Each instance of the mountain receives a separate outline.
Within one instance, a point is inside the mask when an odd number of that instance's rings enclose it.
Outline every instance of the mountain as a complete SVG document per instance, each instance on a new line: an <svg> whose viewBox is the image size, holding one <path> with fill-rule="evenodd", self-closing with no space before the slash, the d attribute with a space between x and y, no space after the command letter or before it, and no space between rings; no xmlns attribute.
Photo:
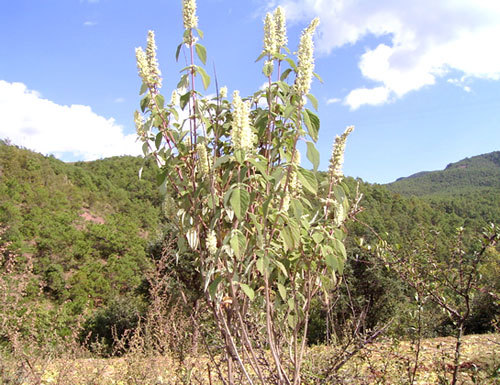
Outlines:
<svg viewBox="0 0 500 385"><path fill-rule="evenodd" d="M465 192L478 191L491 188L500 189L500 151L490 153L463 159L455 163L450 163L443 171L421 172L412 175L408 177L400 178L394 182L386 185L389 190L398 193L405 195L423 196L438 195L458 195Z"/></svg>
<svg viewBox="0 0 500 385"><path fill-rule="evenodd" d="M62 334L67 333L74 324L83 320L95 332L103 317L113 323L118 319L132 320L148 306L148 284L145 278L162 249L163 234L169 222L162 213L162 199L156 186L156 165L146 164L140 180L137 173L144 163L142 158L126 156L87 162L65 163L51 156L45 156L0 141L0 285L10 265L3 261L11 255L16 255L21 277L29 267L31 288L25 292L22 304L24 308L30 308L42 331L56 329ZM491 220L500 223L500 197L499 188L500 152L467 159L450 165L444 171L417 174L386 186L374 185L350 178L344 180L353 198L362 194L357 221L348 224L347 248L349 256L346 271L350 271L353 293L360 298L369 298L369 328L379 320L386 320L393 316L400 301L399 285L383 271L362 261L363 250L357 245L360 238L369 243L376 240L373 230L391 244L406 247L422 237L422 233L434 230L445 240L461 225L479 229ZM0 296L0 319L10 300L5 296ZM325 331L320 316L318 330ZM319 199L313 203L319 208L322 204ZM326 178L326 173L320 173L320 178ZM185 269L181 262L176 268ZM22 330L26 333L33 333L30 329Z"/></svg>
<svg viewBox="0 0 500 385"><path fill-rule="evenodd" d="M465 220L464 225L479 228L489 222L500 223L500 151L493 152L464 159L450 164L443 171L421 172L405 178L400 178L395 182L385 185L390 191L408 197L413 196L422 198L437 210L450 214L454 214Z"/></svg>

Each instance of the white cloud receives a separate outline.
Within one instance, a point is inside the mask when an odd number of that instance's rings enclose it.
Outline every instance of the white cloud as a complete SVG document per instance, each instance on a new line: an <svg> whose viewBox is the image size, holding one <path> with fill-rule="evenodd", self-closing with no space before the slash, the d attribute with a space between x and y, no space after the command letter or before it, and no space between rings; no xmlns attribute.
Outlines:
<svg viewBox="0 0 500 385"><path fill-rule="evenodd" d="M69 153L79 159L90 160L123 154L137 155L141 154L141 146L136 140L136 134L126 135L123 131L123 127L117 124L112 117L108 119L94 113L89 106L79 105L60 105L41 97L38 92L30 90L22 83L10 83L0 79L0 115L2 121L0 125L0 139L8 138L15 144L46 154L53 154L59 157Z"/></svg>
<svg viewBox="0 0 500 385"><path fill-rule="evenodd" d="M86 21L82 24L87 27L91 27L97 25L97 22L91 21Z"/></svg>
<svg viewBox="0 0 500 385"><path fill-rule="evenodd" d="M117 103L123 103L125 102L125 98L121 97L119 97L115 99L114 102Z"/></svg>
<svg viewBox="0 0 500 385"><path fill-rule="evenodd" d="M326 101L326 103L327 105L332 104L338 103L342 101L340 98L331 98Z"/></svg>
<svg viewBox="0 0 500 385"><path fill-rule="evenodd" d="M387 89L386 102L396 97L401 97L411 91L435 84L437 78L449 76L452 72L462 74L470 79L477 78L500 80L500 51L494 44L500 34L500 0L422 0L418 1L370 0L279 0L286 8L289 19L304 21L319 15L321 20L317 44L319 52L327 54L336 48L349 44L355 44L368 35L385 38L385 44L367 48L359 62L359 68L363 77L376 83L373 94L381 94L380 87ZM356 95L366 94L366 89L362 87ZM464 90L471 89L467 85Z"/></svg>
<svg viewBox="0 0 500 385"><path fill-rule="evenodd" d="M378 87L370 89L364 88L359 88L352 91L348 95L345 100L345 104L349 106L351 110L354 110L365 104L370 105L380 105L388 101L390 97L390 92L387 88L383 87Z"/></svg>

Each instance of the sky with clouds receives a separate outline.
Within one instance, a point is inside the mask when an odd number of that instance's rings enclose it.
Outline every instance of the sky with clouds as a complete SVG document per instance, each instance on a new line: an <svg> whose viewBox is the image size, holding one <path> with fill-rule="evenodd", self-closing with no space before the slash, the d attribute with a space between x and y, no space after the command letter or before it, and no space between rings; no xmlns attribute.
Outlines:
<svg viewBox="0 0 500 385"><path fill-rule="evenodd" d="M500 149L500 0L253 0L198 0L198 13L208 53L207 71L230 90L239 89L244 96L253 93L264 81L260 63L254 63L262 48L262 18L277 5L285 7L289 28L289 46L294 52L301 31L313 17L320 16L321 22L316 38L316 69L325 83L315 82L312 91L319 100L321 168L326 169L334 137L348 125L355 125L356 129L349 139L345 159L345 173L371 182L384 183L424 170L443 169L449 162ZM174 54L182 33L181 0L18 0L0 3L0 44L3 53L0 62L0 139L8 138L14 143L67 161L88 160L117 155L141 153L136 139L132 113L138 108L140 83L135 64L134 47L144 46L148 29L155 29L160 65L164 78L164 93L167 97L177 82L183 58L176 64Z"/></svg>

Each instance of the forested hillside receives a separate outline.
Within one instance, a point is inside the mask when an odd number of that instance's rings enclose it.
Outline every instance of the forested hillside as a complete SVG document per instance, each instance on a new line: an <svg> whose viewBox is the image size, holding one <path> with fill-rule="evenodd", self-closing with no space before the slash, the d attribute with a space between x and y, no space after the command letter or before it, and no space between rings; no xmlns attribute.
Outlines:
<svg viewBox="0 0 500 385"><path fill-rule="evenodd" d="M419 196L441 212L453 213L465 220L465 225L479 227L486 222L499 222L500 218L500 151L476 156L451 163L442 171L422 172L405 178L401 178L385 186L391 191L406 196Z"/></svg>
<svg viewBox="0 0 500 385"><path fill-rule="evenodd" d="M145 165L141 180L137 175L143 164L142 158L117 157L91 162L67 163L1 142L0 147L0 199L1 245L20 255L22 263L33 262L33 286L23 301L36 313L41 325L45 322L63 333L79 318L89 329L106 336L105 329L118 320L126 320L125 325L132 326L148 306L147 286L145 274L160 251L164 235L161 227L169 220L161 215L162 201L156 186L155 168ZM489 221L500 222L500 213L493 208L500 201L500 151L452 164L444 171L404 179L387 186L373 185L349 178L345 181L352 199L362 194L355 222L349 225L348 248L348 261L345 275L355 302L339 302L333 314L329 315L345 322L352 305L369 309L365 327L369 328L405 314L405 290L397 278L369 260L369 256L359 245L359 238L371 243L379 236L391 244L409 248L425 234L436 232L444 240L451 236L457 227L472 224L478 229ZM326 313L318 302L311 324L310 341L319 343L326 338ZM499 308L489 301L483 306L474 330L487 330ZM429 328L429 334L440 333L440 323ZM189 290L196 291L200 284L194 284ZM195 279L197 272L189 272ZM40 296L36 287L43 289Z"/></svg>

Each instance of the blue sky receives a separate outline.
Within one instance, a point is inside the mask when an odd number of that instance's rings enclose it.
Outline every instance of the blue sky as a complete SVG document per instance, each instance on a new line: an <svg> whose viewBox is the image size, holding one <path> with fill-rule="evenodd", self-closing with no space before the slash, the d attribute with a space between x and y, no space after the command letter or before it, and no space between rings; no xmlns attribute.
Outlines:
<svg viewBox="0 0 500 385"><path fill-rule="evenodd" d="M207 71L212 74L215 66L219 83L248 96L264 83L260 63L254 63L262 48L262 21L266 12L278 5L285 6L288 20L289 47L294 51L301 31L313 17L319 16L321 21L316 40L316 71L322 76L324 83L315 82L312 91L319 101L321 169L326 169L334 137L352 124L357 127L347 143L344 174L380 184L420 171L442 169L452 161L500 149L500 0L377 0L198 0L198 15L208 53ZM160 65L164 78L163 92L167 98L175 86L182 63L176 64L174 54L182 33L181 0L1 0L0 5L0 138L9 138L13 143L69 161L79 159L87 160L122 154L139 154L140 146L135 140L133 113L138 107L140 81L137 75L134 47L144 46L148 29L155 29Z"/></svg>

